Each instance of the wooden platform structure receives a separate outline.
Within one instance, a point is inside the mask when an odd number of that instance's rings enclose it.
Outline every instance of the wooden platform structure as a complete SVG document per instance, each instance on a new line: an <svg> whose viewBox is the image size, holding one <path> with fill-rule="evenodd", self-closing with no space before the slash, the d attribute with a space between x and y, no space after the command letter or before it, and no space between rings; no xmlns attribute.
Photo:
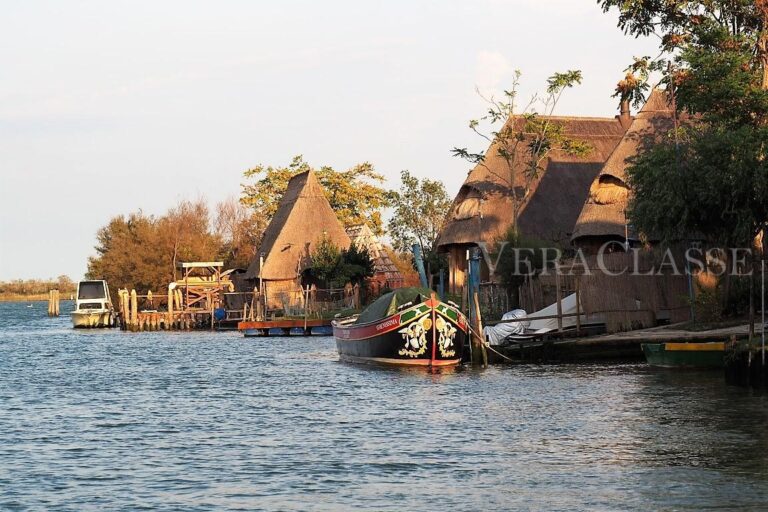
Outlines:
<svg viewBox="0 0 768 512"><path fill-rule="evenodd" d="M276 318L278 319L255 321L247 321L239 322L237 328L242 333L247 337L257 337L273 335L276 330L282 335L286 335L296 334L306 336L314 334L331 334L331 319L310 319Z"/></svg>
<svg viewBox="0 0 768 512"><path fill-rule="evenodd" d="M222 272L223 262L184 262L177 265L182 274L181 279L168 284L168 294L154 294L151 290L144 294L137 294L135 290L122 289L118 291L118 309L121 329L133 331L219 329L234 328L237 322L246 317L245 307L236 311L227 308L227 304L233 296L242 296L240 302L247 303L252 300L252 293L234 293L234 285L229 278L230 271Z"/></svg>

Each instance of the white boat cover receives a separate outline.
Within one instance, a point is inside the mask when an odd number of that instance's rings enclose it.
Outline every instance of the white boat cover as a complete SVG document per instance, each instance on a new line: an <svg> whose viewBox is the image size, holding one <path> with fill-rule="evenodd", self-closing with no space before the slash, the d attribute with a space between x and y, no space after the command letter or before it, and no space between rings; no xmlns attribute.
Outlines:
<svg viewBox="0 0 768 512"><path fill-rule="evenodd" d="M536 320L536 316L557 316L557 304L555 303L527 316L525 311L520 309L514 310L504 314L501 320L512 320L520 318L520 322L501 323L494 326L488 326L483 329L484 336L493 345L499 344L510 335L533 334L547 333L556 330L558 326L557 318L542 319ZM576 314L576 293L563 297L562 302L562 314ZM576 316L567 316L562 319L563 328L575 327L576 323ZM582 314L581 319L582 323L586 322L586 315Z"/></svg>

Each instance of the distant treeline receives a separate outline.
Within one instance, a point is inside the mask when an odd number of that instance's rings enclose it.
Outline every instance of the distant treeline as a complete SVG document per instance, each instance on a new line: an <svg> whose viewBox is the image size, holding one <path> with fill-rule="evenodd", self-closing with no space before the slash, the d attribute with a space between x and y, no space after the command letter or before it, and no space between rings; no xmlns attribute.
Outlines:
<svg viewBox="0 0 768 512"><path fill-rule="evenodd" d="M226 268L247 267L252 258L264 227L264 221L236 199L227 200L216 205L215 212L210 211L203 198L193 201L183 200L161 216L148 215L140 211L112 218L97 234L96 255L89 259L86 277L90 279L107 279L114 297L117 288L135 289L141 293L148 291L161 292L177 277L177 264L186 261L223 261Z"/></svg>
<svg viewBox="0 0 768 512"><path fill-rule="evenodd" d="M24 280L0 281L0 299L10 300L15 299L22 299L30 297L44 298L51 289L58 289L61 293L62 298L68 298L70 294L74 294L76 290L76 284L67 275L62 275L55 279L45 280L34 279Z"/></svg>

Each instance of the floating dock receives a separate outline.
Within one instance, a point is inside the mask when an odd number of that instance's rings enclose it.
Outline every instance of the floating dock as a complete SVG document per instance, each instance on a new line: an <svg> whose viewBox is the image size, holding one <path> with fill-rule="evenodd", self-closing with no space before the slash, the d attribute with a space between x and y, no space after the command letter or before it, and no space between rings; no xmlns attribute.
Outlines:
<svg viewBox="0 0 768 512"><path fill-rule="evenodd" d="M332 335L331 319L301 319L279 318L277 319L258 321L245 321L239 322L237 328L241 332L247 337L251 337L283 335L283 336L294 335L306 336L315 335Z"/></svg>

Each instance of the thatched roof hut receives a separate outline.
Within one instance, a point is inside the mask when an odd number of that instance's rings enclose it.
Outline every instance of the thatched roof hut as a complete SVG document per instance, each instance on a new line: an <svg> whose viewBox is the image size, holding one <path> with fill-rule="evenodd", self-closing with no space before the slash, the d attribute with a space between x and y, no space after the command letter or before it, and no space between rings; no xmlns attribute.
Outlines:
<svg viewBox="0 0 768 512"><path fill-rule="evenodd" d="M398 288L404 285L404 277L399 271L377 236L373 232L365 223L360 225L348 227L346 231L351 240L351 243L367 250L373 261L375 274L374 279L382 285L393 289Z"/></svg>
<svg viewBox="0 0 768 512"><path fill-rule="evenodd" d="M590 185L622 137L630 120L628 113L611 118L585 117L549 117L550 121L562 124L566 137L586 143L591 149L586 155L577 156L554 150L543 165L544 169L533 183L529 195L521 206L517 221L521 234L560 245L568 244L574 224L588 195ZM481 242L492 244L502 238L513 224L513 206L508 168L504 159L499 156L497 147L492 145L486 153L485 161L472 169L455 199L452 208L436 242L438 250L449 253L449 281L452 292L464 284L465 249ZM520 180L514 184L520 194L528 161L525 145L520 143L516 174ZM525 119L514 119L514 123L525 123Z"/></svg>
<svg viewBox="0 0 768 512"><path fill-rule="evenodd" d="M590 187L589 194L576 221L571 239L574 245L593 248L612 240L622 241L636 239L637 235L629 225L625 214L630 195L630 189L626 175L627 159L635 155L642 144L652 143L674 128L674 113L665 90L653 89L646 103L637 115L619 144L612 153Z"/></svg>
<svg viewBox="0 0 768 512"><path fill-rule="evenodd" d="M286 191L281 200L278 209L264 233L260 246L253 261L247 270L246 278L252 280L261 279L265 281L297 281L301 272L310 266L311 262L310 256L320 238L324 235L341 248L349 248L350 239L331 207L320 184L313 171L309 170L295 176L289 181ZM260 267L260 258L263 254L263 268Z"/></svg>
<svg viewBox="0 0 768 512"><path fill-rule="evenodd" d="M554 151L549 157L539 178L534 182L528 198L521 207L518 221L520 230L527 235L555 242L569 241L572 228L587 195L590 184L620 140L625 130L618 118L566 117L550 117L551 122L562 123L568 137L587 143L591 149L585 156L569 155L561 151ZM491 145L486 154L485 162L472 169L454 201L450 215L437 240L437 247L442 248L457 244L474 244L480 241L492 243L505 234L513 222L511 190L505 161L497 153L497 148ZM528 161L522 153L517 160L519 182L514 185L521 188ZM525 151L524 144L520 144L520 152Z"/></svg>

